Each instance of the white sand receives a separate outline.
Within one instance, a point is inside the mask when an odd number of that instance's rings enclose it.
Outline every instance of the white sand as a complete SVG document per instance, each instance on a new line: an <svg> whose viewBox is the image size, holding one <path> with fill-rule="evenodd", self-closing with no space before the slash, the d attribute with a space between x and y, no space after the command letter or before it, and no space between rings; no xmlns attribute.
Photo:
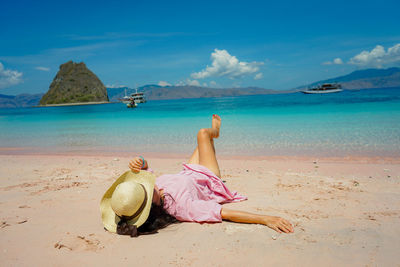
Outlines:
<svg viewBox="0 0 400 267"><path fill-rule="evenodd" d="M0 160L0 214L1 220L0 261L3 266L229 266L398 266L400 257L400 160L362 159L350 159L320 160L313 164L313 159L224 159L220 161L223 179L229 188L248 196L249 200L241 203L229 204L230 208L281 216L290 220L295 226L295 234L280 234L264 226L240 224L228 222L213 224L182 223L170 226L156 234L134 238L112 234L105 231L100 220L99 203L101 196L117 176L127 170L128 158L81 156L69 156L1 155ZM167 159L154 156L148 159L156 174L180 172L182 159Z"/></svg>

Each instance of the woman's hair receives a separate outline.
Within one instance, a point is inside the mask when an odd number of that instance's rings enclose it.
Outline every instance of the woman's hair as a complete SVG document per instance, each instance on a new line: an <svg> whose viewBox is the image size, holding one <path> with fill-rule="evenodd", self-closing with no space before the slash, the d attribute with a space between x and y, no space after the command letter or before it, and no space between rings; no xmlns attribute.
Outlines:
<svg viewBox="0 0 400 267"><path fill-rule="evenodd" d="M152 234L157 233L157 230L164 228L171 224L178 222L178 220L174 217L168 214L162 206L158 206L154 204L152 204L151 210L148 218L144 224L138 228L138 235L148 234Z"/></svg>
<svg viewBox="0 0 400 267"><path fill-rule="evenodd" d="M163 207L163 200L160 206L152 204L148 218L144 224L137 228L136 226L127 224L124 220L120 221L117 226L117 233L121 235L129 235L132 237L136 237L140 235L153 234L158 232L158 230L166 227L171 224L178 222L176 218L168 214Z"/></svg>

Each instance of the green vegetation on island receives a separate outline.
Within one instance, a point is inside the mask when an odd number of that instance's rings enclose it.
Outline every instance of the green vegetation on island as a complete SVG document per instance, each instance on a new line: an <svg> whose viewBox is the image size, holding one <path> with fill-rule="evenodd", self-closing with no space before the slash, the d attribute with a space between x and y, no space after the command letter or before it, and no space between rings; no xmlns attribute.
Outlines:
<svg viewBox="0 0 400 267"><path fill-rule="evenodd" d="M87 68L83 62L77 63L70 61L61 65L59 70L52 82L47 93L43 95L40 101L40 105L47 105L76 103L99 102L107 102L109 101L106 88L97 76Z"/></svg>

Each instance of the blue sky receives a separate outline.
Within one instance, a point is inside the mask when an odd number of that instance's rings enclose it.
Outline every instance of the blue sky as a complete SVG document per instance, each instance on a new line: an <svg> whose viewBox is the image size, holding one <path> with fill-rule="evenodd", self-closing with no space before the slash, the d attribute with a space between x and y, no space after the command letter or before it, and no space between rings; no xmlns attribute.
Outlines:
<svg viewBox="0 0 400 267"><path fill-rule="evenodd" d="M0 94L40 93L46 92L60 65L69 60L83 62L108 86L141 86L147 84L191 84L215 87L254 86L273 89L287 89L319 80L346 74L354 70L375 67L383 68L400 65L400 1L241 1L62 1L1 1L0 6Z"/></svg>

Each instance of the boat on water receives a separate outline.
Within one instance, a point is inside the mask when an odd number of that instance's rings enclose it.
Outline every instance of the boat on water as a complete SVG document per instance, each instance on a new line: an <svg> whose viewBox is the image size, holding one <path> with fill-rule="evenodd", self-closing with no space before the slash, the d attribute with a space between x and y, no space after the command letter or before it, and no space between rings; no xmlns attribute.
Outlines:
<svg viewBox="0 0 400 267"><path fill-rule="evenodd" d="M127 96L126 89L125 90L125 96L119 99L122 103L126 104L128 108L135 108L140 103L146 103L146 100L143 92L138 92L138 90L136 87L136 92L132 94L130 95L132 96Z"/></svg>
<svg viewBox="0 0 400 267"><path fill-rule="evenodd" d="M136 87L136 92L132 94L131 95L131 96L136 104L141 103L146 103L146 100L143 92L138 92Z"/></svg>
<svg viewBox="0 0 400 267"><path fill-rule="evenodd" d="M300 92L307 94L317 94L334 93L344 91L339 83L326 83L316 87L310 88Z"/></svg>
<svg viewBox="0 0 400 267"><path fill-rule="evenodd" d="M128 108L136 108L137 106L137 104L133 101L129 102L128 104L126 104Z"/></svg>
<svg viewBox="0 0 400 267"><path fill-rule="evenodd" d="M127 96L126 89L125 90L125 96L119 99L121 102L125 104L129 104L131 101L131 97L129 96Z"/></svg>

